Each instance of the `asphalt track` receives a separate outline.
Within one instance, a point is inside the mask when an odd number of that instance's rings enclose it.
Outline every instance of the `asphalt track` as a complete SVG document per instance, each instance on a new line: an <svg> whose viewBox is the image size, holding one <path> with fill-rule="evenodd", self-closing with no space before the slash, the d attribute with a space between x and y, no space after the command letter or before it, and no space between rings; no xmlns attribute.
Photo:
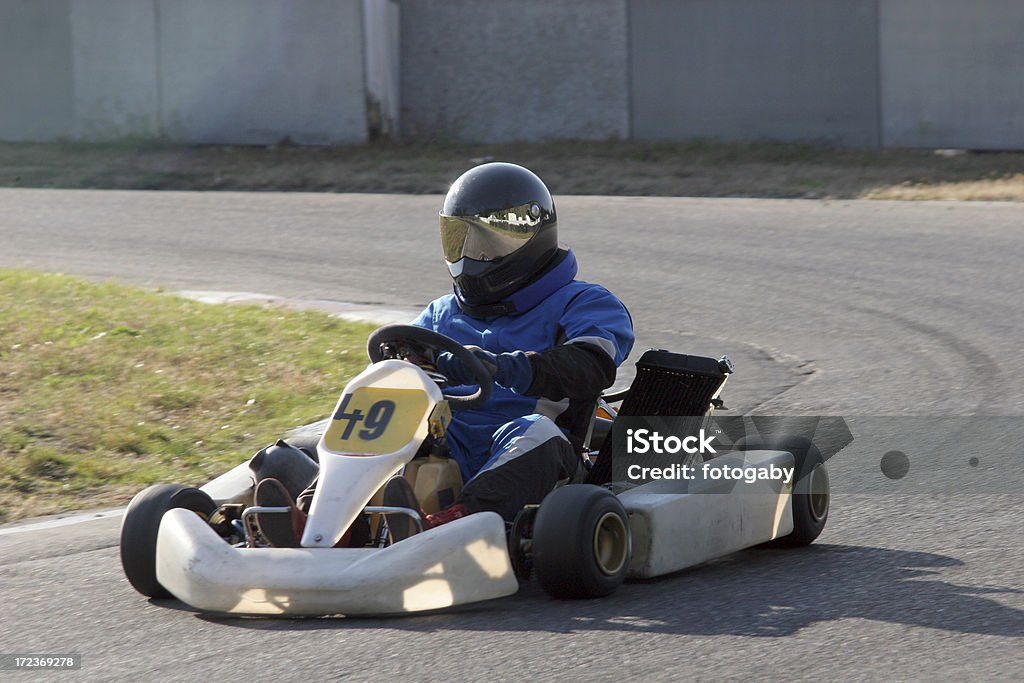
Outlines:
<svg viewBox="0 0 1024 683"><path fill-rule="evenodd" d="M143 601L123 580L117 558L117 517L26 532L0 531L0 653L79 653L84 660L78 673L2 672L3 679L318 680L639 680L783 678L1015 680L1024 670L1024 500L1021 494L952 493L888 494L880 472L872 493L845 492L834 497L829 525L817 544L799 551L751 550L662 579L628 584L609 600L556 603L530 583L512 598L427 616L379 619L257 620L198 615L176 601ZM1024 415L1024 274L1024 206L1004 204L841 202L564 197L558 200L563 237L578 251L582 278L604 283L628 303L639 334L638 349L653 346L706 355L729 354L738 366L725 397L736 413L923 416ZM174 193L0 190L0 266L30 267L172 289L258 292L308 300L336 300L391 307L416 307L448 287L436 244L437 197L296 194Z"/></svg>

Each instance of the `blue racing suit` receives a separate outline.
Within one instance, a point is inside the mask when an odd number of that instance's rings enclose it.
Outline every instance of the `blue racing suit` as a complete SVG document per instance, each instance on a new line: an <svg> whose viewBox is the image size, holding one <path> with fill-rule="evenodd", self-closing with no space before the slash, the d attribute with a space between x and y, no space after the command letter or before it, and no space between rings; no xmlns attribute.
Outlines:
<svg viewBox="0 0 1024 683"><path fill-rule="evenodd" d="M631 351L634 339L630 315L622 303L604 287L574 279L578 268L572 251L561 251L553 267L508 298L510 313L491 317L474 317L465 310L454 293L431 302L412 324L444 334L464 345L473 345L495 354L517 353L513 362L520 370L512 388L496 382L490 400L480 409L455 412L446 434L450 455L458 462L466 485L460 501L472 511L493 509L509 520L525 504L538 503L560 480L572 476L579 464L578 449L600 392L614 382L616 369ZM448 393L470 393L474 387L456 388Z"/></svg>

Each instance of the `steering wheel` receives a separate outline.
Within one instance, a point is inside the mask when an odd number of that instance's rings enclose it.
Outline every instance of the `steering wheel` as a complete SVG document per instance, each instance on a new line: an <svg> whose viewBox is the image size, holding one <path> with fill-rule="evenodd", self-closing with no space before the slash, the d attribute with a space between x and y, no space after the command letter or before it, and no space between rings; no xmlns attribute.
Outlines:
<svg viewBox="0 0 1024 683"><path fill-rule="evenodd" d="M477 391L467 396L445 396L453 410L461 410L477 408L483 404L490 398L493 387L493 377L481 361L467 348L450 337L428 329L406 324L391 324L379 328L370 335L367 342L368 356L374 364L389 357L388 352L395 353L385 347L396 345L418 347L436 354L442 351L450 352L470 370L478 387Z"/></svg>

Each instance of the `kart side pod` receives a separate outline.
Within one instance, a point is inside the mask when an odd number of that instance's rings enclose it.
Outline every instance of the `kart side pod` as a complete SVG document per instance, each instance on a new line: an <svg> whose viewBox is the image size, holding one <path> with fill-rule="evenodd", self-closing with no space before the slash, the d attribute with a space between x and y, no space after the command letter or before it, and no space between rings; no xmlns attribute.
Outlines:
<svg viewBox="0 0 1024 683"><path fill-rule="evenodd" d="M785 536L793 530L792 499L792 483L776 479L760 479L751 483L741 480L724 483L707 480L680 481L674 480L654 481L623 492L619 497L629 515L634 555L627 575L631 578L650 578L687 568L736 551ZM707 463L722 466L762 469L794 467L794 457L790 452L765 450L723 455Z"/></svg>

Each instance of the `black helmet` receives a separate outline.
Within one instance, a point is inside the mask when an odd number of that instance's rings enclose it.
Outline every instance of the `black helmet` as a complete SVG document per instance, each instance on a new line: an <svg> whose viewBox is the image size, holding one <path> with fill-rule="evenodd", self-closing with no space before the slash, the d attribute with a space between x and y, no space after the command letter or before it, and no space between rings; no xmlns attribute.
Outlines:
<svg viewBox="0 0 1024 683"><path fill-rule="evenodd" d="M442 247L460 302L473 306L497 303L528 283L549 264L558 251L556 212L550 193L542 181L528 169L509 163L487 163L467 171L454 182L446 197L440 215Z"/></svg>

